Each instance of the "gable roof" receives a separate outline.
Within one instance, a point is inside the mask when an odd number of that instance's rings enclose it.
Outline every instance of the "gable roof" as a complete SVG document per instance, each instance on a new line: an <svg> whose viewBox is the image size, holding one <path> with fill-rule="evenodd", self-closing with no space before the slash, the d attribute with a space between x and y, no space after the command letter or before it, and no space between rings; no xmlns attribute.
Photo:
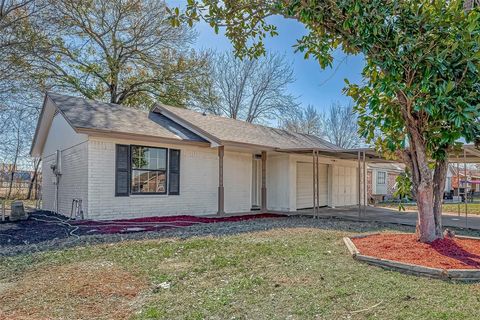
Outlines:
<svg viewBox="0 0 480 320"><path fill-rule="evenodd" d="M186 109L179 108L163 105L158 105L154 111L176 120L185 122L190 127L207 134L219 140L223 144L233 143L267 147L276 149L315 148L329 150L344 150L321 138L312 135L297 133L238 120L215 115L205 114Z"/></svg>
<svg viewBox="0 0 480 320"><path fill-rule="evenodd" d="M163 105L159 105L151 112L111 103L100 102L83 98L48 92L45 98L32 146L31 155L37 155L41 154L51 122L56 113L61 113L76 132L90 134L117 134L156 138L160 138L171 142L208 143L212 146L233 144L249 147L258 147L275 149L313 148L327 150L344 150L316 136L291 132L283 130L214 115L206 115L190 110Z"/></svg>
<svg viewBox="0 0 480 320"><path fill-rule="evenodd" d="M137 134L178 140L205 141L204 139L195 134L162 115L155 113L111 103L100 102L81 98L51 93L47 93L48 96L74 129L89 129L105 131Z"/></svg>
<svg viewBox="0 0 480 320"><path fill-rule="evenodd" d="M164 139L173 142L208 143L208 141L168 118L160 114L143 110L127 107L121 105L96 101L82 98L49 92L45 97L42 110L38 122L31 150L32 155L39 156L45 142L53 117L58 113L62 114L65 119L76 132L90 134L94 132L106 134L111 133Z"/></svg>

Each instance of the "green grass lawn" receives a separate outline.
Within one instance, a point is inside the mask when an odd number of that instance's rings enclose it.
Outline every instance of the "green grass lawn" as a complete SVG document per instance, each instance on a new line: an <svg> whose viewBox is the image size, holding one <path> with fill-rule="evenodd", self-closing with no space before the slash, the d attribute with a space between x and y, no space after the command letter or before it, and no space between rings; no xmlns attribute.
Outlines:
<svg viewBox="0 0 480 320"><path fill-rule="evenodd" d="M449 204L443 204L443 212L446 213L458 213L458 208L460 207L460 215L461 214L465 214L465 204L461 202L460 206L456 204L451 204L447 203ZM468 203L468 214L480 214L480 203ZM382 207L398 209L398 204L392 203L381 203L377 206ZM415 205L404 204L405 209L408 210L417 210L417 206Z"/></svg>
<svg viewBox="0 0 480 320"><path fill-rule="evenodd" d="M480 307L480 285L455 283L411 276L385 270L354 261L341 240L344 235L356 233L353 223L351 232L305 228L278 229L220 237L131 241L25 255L0 259L0 319L41 319L403 319L478 319ZM161 283L169 283L171 288L162 288Z"/></svg>

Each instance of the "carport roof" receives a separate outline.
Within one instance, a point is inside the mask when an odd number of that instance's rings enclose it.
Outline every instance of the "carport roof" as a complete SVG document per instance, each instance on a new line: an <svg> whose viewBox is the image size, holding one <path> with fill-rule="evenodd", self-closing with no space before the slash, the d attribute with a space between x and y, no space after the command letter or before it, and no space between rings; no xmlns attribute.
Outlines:
<svg viewBox="0 0 480 320"><path fill-rule="evenodd" d="M378 163L400 162L396 160L387 159L384 157L373 148L361 148L353 149L333 150L327 149L305 148L292 148L290 149L276 149L276 151L281 152L303 154L311 154L315 151L324 156L347 160L357 160L359 153L363 158L363 154L365 151L365 162ZM460 163L480 163L480 150L473 145L468 144L462 147L463 152L459 153L452 152L449 157L451 163L459 162Z"/></svg>

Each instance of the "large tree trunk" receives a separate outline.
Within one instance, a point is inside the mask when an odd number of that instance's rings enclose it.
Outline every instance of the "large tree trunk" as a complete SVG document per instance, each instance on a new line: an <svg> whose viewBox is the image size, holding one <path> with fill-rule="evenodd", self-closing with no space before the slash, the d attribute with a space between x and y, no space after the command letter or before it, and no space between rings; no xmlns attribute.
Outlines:
<svg viewBox="0 0 480 320"><path fill-rule="evenodd" d="M398 91L397 96L400 106L400 111L405 122L406 127L409 139L409 147L399 154L412 173L412 185L416 196L418 211L418 217L416 231L419 242L430 242L443 237L441 219L441 198L440 191L443 191L445 180L447 161L437 162L434 174L429 166L430 159L427 153L427 142L422 129L424 125L424 117L420 114L413 112L413 103L404 92Z"/></svg>
<svg viewBox="0 0 480 320"><path fill-rule="evenodd" d="M434 212L433 195L433 185L431 184L429 185L422 183L417 189L417 204L418 210L417 233L418 240L421 242L431 242L438 238L436 231Z"/></svg>
<svg viewBox="0 0 480 320"><path fill-rule="evenodd" d="M439 238L443 236L442 221L442 210L443 198L445 186L448 167L448 162L446 158L442 160L438 160L437 159L433 177L434 185L434 207L433 207L435 223L436 234Z"/></svg>
<svg viewBox="0 0 480 320"><path fill-rule="evenodd" d="M434 190L434 180L432 171L429 165L429 160L426 153L423 137L416 132L413 132L411 142L410 149L407 153L407 162L412 172L412 183L416 197L418 210L417 231L417 236L420 242L431 242L442 237L442 233L437 233L436 221L434 211L434 201L435 197ZM441 221L438 227L441 231Z"/></svg>

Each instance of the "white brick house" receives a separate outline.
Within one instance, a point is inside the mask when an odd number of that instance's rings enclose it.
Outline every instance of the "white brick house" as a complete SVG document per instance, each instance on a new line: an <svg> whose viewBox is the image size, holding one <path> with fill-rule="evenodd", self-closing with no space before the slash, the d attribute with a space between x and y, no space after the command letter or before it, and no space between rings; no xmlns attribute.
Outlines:
<svg viewBox="0 0 480 320"><path fill-rule="evenodd" d="M315 136L300 134L178 108L159 105L151 112L57 94L47 93L30 153L43 159L42 209L70 216L74 199L81 200L84 219L109 219L188 214L199 215L248 212L252 210L292 212L299 209L326 206L335 207L359 204L362 175L356 152L341 149Z"/></svg>

